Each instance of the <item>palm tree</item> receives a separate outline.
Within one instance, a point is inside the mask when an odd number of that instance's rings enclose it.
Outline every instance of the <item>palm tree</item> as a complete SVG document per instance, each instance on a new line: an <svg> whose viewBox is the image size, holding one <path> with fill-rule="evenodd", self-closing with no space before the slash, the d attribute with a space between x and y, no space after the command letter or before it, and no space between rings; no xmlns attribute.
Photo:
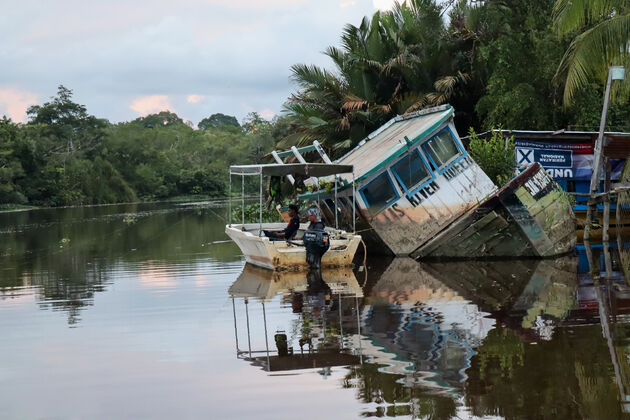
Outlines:
<svg viewBox="0 0 630 420"><path fill-rule="evenodd" d="M350 147L393 116L420 108L445 95L434 95L434 81L440 78L447 52L441 40L446 29L441 16L441 10L435 0L410 0L386 12L377 12L370 18L364 18L359 26L347 25L343 30L340 47L329 47L325 52L335 66L335 72L316 67L301 64L292 66L293 79L298 86L298 92L292 95L284 108L300 128L299 132L281 142L280 146L284 145L306 143L316 138L336 154Z"/></svg>
<svg viewBox="0 0 630 420"><path fill-rule="evenodd" d="M556 29L560 34L569 34L578 33L571 43L563 58L556 74L557 79L566 73L564 96L565 106L573 103L576 93L594 80L605 83L609 66L630 64L629 56L630 48L630 0L557 0L554 7L553 16ZM621 85L627 90L627 82Z"/></svg>

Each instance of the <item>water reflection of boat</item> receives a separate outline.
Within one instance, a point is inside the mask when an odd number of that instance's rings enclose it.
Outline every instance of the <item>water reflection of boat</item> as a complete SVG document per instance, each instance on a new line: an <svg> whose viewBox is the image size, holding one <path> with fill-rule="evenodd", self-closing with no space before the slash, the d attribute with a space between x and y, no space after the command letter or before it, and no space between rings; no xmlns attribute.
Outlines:
<svg viewBox="0 0 630 420"><path fill-rule="evenodd" d="M535 328L542 323L547 324L551 318L556 322L564 319L575 306L577 298L577 257L563 257L552 260L478 261L474 262L438 263L423 264L423 269L445 284L457 291L461 296L473 302L481 308L491 313L498 319L514 328Z"/></svg>
<svg viewBox="0 0 630 420"><path fill-rule="evenodd" d="M395 258L377 281L366 300L368 304L363 311L363 334L369 339L363 344L364 354L371 356L371 362L382 364L381 371L405 376L403 381L410 386L419 384L438 390L454 391L462 389L472 356L498 322L519 330L527 338L549 339L554 327L575 305L576 290L577 258L567 257L555 260L485 261L436 263L421 263L409 258Z"/></svg>
<svg viewBox="0 0 630 420"><path fill-rule="evenodd" d="M361 363L360 351L344 343L344 326L351 322L359 329L357 316L358 298L363 296L362 289L350 268L303 272L272 271L247 264L241 274L228 290L233 303L236 350L237 357L245 360L270 372L306 369L311 368L323 368L325 375L330 367L352 365ZM275 348L270 344L265 303L279 296L284 301L290 301L292 310L297 317L289 328L276 331L274 336ZM263 350L252 344L252 331L250 327L250 298L259 301L262 312L265 346ZM247 350L242 350L239 344L238 320L236 308L236 301L241 299L244 306L247 341Z"/></svg>
<svg viewBox="0 0 630 420"><path fill-rule="evenodd" d="M242 272L234 283L229 287L228 292L232 297L241 298L256 298L267 301L277 295L295 292L306 292L309 285L309 277L306 272L280 271L269 270L252 265L246 264ZM362 298L363 292L352 270L348 267L336 269L327 269L321 270L321 278L330 288L333 294L351 294Z"/></svg>
<svg viewBox="0 0 630 420"><path fill-rule="evenodd" d="M397 258L392 261L373 288L368 299L369 305L364 308L362 330L367 339L363 344L364 354L370 357L370 362L380 364L382 372L403 375L402 381L409 386L422 386L439 391L453 391L461 388L466 376L465 371L470 365L470 359L476 348L496 323L489 315L424 269L424 265L410 258Z"/></svg>

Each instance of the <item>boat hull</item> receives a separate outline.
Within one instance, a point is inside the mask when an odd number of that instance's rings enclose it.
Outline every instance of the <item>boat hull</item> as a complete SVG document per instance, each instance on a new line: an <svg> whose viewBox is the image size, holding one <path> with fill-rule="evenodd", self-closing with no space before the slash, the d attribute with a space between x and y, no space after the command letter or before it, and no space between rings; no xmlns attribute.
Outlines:
<svg viewBox="0 0 630 420"><path fill-rule="evenodd" d="M252 232L258 230L259 224L234 224L226 226L226 233L240 248L247 262L256 266L274 270L306 270L310 267L306 261L306 251L304 247L289 244L285 241L271 241L266 237L261 237ZM343 232L330 240L330 249L323 255L321 263L322 268L346 267L351 266L354 256L361 241L361 236ZM263 229L279 230L285 226L284 224L263 224Z"/></svg>
<svg viewBox="0 0 630 420"><path fill-rule="evenodd" d="M573 250L577 241L575 217L566 194L553 180L539 164L534 164L481 204L451 225L434 238L414 251L411 256L418 259L435 258L468 258L525 257L549 257L565 254Z"/></svg>

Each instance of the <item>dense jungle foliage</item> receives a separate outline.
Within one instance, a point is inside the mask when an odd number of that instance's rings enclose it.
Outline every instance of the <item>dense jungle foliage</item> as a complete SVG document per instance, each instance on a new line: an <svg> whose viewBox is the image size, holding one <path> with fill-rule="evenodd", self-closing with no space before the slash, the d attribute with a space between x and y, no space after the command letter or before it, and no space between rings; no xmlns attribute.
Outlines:
<svg viewBox="0 0 630 420"><path fill-rule="evenodd" d="M628 63L627 49L618 47L630 38L630 2L626 0L575 2L567 0L411 0L365 19L357 26L349 24L343 29L339 46L331 46L324 52L332 61L332 70L301 63L291 67L296 90L286 101L283 115L269 122L253 112L241 124L232 116L216 113L201 120L195 130L176 115L166 111L116 125L89 114L86 108L72 101L72 91L62 85L51 101L28 108L28 123L16 123L4 117L0 122L0 207L3 203L54 206L124 202L142 199L162 199L183 195L226 195L227 169L230 164L260 162L270 150L319 140L333 157L339 156L393 116L430 106L449 102L456 110L455 124L462 135L472 128L478 132L500 126L507 129L554 130L562 128L596 131L598 127L607 65ZM614 101L608 113L608 130L630 131L630 107L626 82L614 91Z"/></svg>

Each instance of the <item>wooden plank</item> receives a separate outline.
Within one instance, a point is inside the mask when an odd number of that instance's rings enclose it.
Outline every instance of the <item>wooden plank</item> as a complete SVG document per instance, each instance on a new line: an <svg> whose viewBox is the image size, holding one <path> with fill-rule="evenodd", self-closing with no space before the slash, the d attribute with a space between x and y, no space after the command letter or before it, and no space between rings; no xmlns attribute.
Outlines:
<svg viewBox="0 0 630 420"><path fill-rule="evenodd" d="M538 200L535 204L530 206L526 206L528 209L530 214L535 217L539 213L543 211L557 200L562 199L559 191L555 190L556 191L552 191L545 196Z"/></svg>
<svg viewBox="0 0 630 420"><path fill-rule="evenodd" d="M465 239L455 239L454 241L444 242L433 254L436 256L449 256L475 258L485 256L484 252L479 250L485 249L484 244L498 234L509 225L501 216L494 212L487 216L495 216L488 224L486 216L482 227L471 234Z"/></svg>
<svg viewBox="0 0 630 420"><path fill-rule="evenodd" d="M522 186L521 186L517 189L516 189L514 193L525 206L528 207L535 205L536 201L528 191Z"/></svg>
<svg viewBox="0 0 630 420"><path fill-rule="evenodd" d="M493 212L496 214L496 218L486 225L475 234L470 236L466 241L459 243L458 247L467 249L471 255L481 255L476 252L480 249L483 248L486 243L507 228L509 224L503 217Z"/></svg>
<svg viewBox="0 0 630 420"><path fill-rule="evenodd" d="M467 216L463 217L446 230L438 235L426 245L413 252L412 255L414 258L431 255L436 257L438 253L441 256L446 256L437 250L445 244L450 244L454 241L460 241L464 240L486 224L489 223L498 216L495 212L491 212L479 220L471 224L470 219L474 217L474 212Z"/></svg>

